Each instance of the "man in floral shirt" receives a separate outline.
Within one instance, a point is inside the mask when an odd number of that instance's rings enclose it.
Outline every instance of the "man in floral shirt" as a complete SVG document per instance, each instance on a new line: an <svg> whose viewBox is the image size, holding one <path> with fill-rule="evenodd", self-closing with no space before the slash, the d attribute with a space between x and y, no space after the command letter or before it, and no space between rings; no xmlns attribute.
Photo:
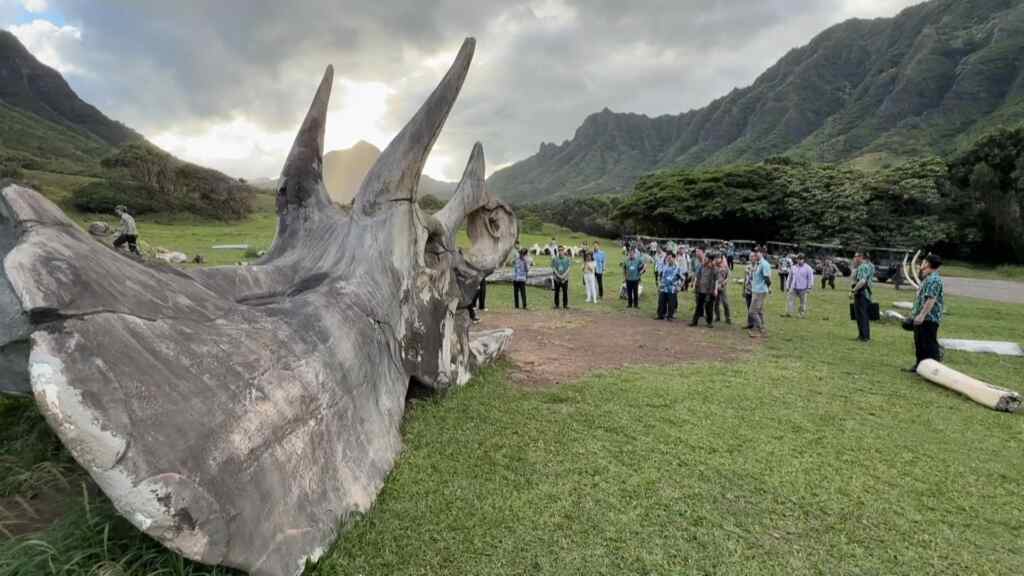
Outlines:
<svg viewBox="0 0 1024 576"><path fill-rule="evenodd" d="M872 299L872 286L875 276L875 268L866 253L857 252L854 259L855 271L851 296L854 301L854 313L858 328L858 340L865 342L870 342L870 314Z"/></svg>
<svg viewBox="0 0 1024 576"><path fill-rule="evenodd" d="M940 357L940 350L937 336L944 312L944 286L943 281L938 271L942 264L941 258L937 255L930 253L921 264L920 273L922 282L917 294L912 312L914 337L916 357L916 365L909 371L916 371L917 365L925 359L932 359L938 361Z"/></svg>

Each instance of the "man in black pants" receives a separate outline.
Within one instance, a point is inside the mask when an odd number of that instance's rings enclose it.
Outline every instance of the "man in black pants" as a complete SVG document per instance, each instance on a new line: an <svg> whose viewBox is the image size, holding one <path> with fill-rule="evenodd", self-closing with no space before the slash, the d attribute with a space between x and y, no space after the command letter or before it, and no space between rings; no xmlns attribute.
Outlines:
<svg viewBox="0 0 1024 576"><path fill-rule="evenodd" d="M645 265L643 259L634 247L630 252L629 256L622 264L626 288L627 302L627 308L638 308L639 287L640 281L645 270Z"/></svg>
<svg viewBox="0 0 1024 576"><path fill-rule="evenodd" d="M568 309L568 299L569 271L573 262L567 255L564 247L560 247L559 252L553 260L552 265L554 276L554 308L559 309L559 294L561 293L561 299L562 308Z"/></svg>
<svg viewBox="0 0 1024 576"><path fill-rule="evenodd" d="M942 259L936 254L929 254L921 265L920 274L922 280L911 315L913 319L916 362L914 367L908 371L916 371L918 365L922 361L928 359L940 361L941 352L937 337L944 310L944 286L943 281L937 270L942 266Z"/></svg>
<svg viewBox="0 0 1024 576"><path fill-rule="evenodd" d="M600 243L595 241L594 246L595 274L598 290L598 299L603 300L603 278L606 267L606 253L600 248Z"/></svg>
<svg viewBox="0 0 1024 576"><path fill-rule="evenodd" d="M693 317L690 326L697 326L701 315L705 317L708 327L712 327L719 274L717 263L718 256L714 254L708 254L702 265L696 284L696 303Z"/></svg>
<svg viewBox="0 0 1024 576"><path fill-rule="evenodd" d="M854 259L855 271L853 280L854 284L851 290L851 296L854 301L854 313L858 328L858 341L865 342L870 342L870 315L872 300L872 286L875 275L875 267L871 263L866 253L856 252Z"/></svg>
<svg viewBox="0 0 1024 576"><path fill-rule="evenodd" d="M137 256L141 256L137 243L138 235L136 222L132 216L127 212L127 208L122 205L115 206L115 212L119 217L121 222L121 226L118 237L114 240L113 245L115 249L120 249L123 244L127 243L131 253Z"/></svg>
<svg viewBox="0 0 1024 576"><path fill-rule="evenodd" d="M487 281L485 276L479 284L479 288L476 299L477 306L480 311L486 311L486 297Z"/></svg>

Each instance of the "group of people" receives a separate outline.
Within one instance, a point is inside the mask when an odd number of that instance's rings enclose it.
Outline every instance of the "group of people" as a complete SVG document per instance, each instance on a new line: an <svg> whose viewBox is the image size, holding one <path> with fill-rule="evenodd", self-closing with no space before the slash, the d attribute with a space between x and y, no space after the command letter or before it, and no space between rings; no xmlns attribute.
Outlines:
<svg viewBox="0 0 1024 576"><path fill-rule="evenodd" d="M595 303L604 298L604 277L607 259L606 253L601 249L599 242L594 242L593 248L584 248L582 252L583 264L583 277L587 303ZM546 248L552 256L551 266L553 277L554 308L569 309L569 281L573 260L567 247L555 244ZM513 266L513 289L515 310L528 310L526 285L533 263L528 250L516 245L516 257Z"/></svg>
<svg viewBox="0 0 1024 576"><path fill-rule="evenodd" d="M621 265L624 280L620 294L628 308L639 308L642 280L649 271L653 273L658 294L657 319L667 321L675 320L679 307L679 293L694 289L694 310L689 325L698 326L701 320L710 328L717 322L732 323L732 310L729 299L729 285L734 263L727 245L712 251L681 245L651 243L643 246L635 244L626 247L627 254ZM942 314L942 283L937 271L942 262L937 256L928 256L920 272L924 280L913 315L914 331L918 360L939 355L937 333ZM756 247L751 251L743 285L743 294L747 309L746 329L752 338L766 335L765 305L773 286L773 268L764 247ZM809 312L809 296L817 285L815 268L804 254L787 254L777 258L779 284L787 299L785 317L805 318ZM871 321L876 314L872 300L872 290L876 272L868 254L858 251L853 260L851 296L859 341L870 342ZM604 279L608 258L596 241L591 249L585 246L582 253L586 303L595 303L604 298ZM569 277L573 259L567 248L553 243L550 247L554 280L554 305L556 309L569 307ZM514 266L515 308L526 308L526 281L532 264L526 249L518 250ZM834 290L839 269L831 257L818 260L821 290L830 287Z"/></svg>

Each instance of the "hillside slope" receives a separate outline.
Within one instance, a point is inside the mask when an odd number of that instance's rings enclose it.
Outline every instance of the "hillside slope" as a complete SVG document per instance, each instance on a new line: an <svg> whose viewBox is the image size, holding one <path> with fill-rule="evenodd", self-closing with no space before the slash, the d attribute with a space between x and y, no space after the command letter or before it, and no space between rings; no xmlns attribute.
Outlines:
<svg viewBox="0 0 1024 576"><path fill-rule="evenodd" d="M12 33L0 29L0 100L13 108L31 113L47 121L67 128L111 146L117 146L132 140L142 138L139 134L122 124L110 119L97 109L79 98L59 72L39 62Z"/></svg>
<svg viewBox="0 0 1024 576"><path fill-rule="evenodd" d="M1024 3L1020 0L934 0L906 9L894 18L846 21L823 32L805 46L792 50L746 88L736 90L703 108L682 114L651 118L643 115L615 113L606 109L587 118L572 138L559 145L542 143L537 154L496 173L488 180L490 188L511 201L529 201L547 197L628 192L640 175L660 168L706 166L759 161L774 155L789 155L820 162L852 161L865 166L879 165L896 159L953 152L994 128L1024 121Z"/></svg>

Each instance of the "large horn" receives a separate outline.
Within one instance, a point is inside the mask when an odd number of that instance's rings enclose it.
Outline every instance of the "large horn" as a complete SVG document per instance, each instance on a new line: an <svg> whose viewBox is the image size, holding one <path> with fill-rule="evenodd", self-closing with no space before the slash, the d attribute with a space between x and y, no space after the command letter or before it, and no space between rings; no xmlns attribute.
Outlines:
<svg viewBox="0 0 1024 576"><path fill-rule="evenodd" d="M914 277L910 273L908 261L910 258L910 254L911 253L907 252L904 257L902 265L902 273L904 277L908 283L916 288L919 288L919 286L915 281ZM915 261L917 256L915 254Z"/></svg>
<svg viewBox="0 0 1024 576"><path fill-rule="evenodd" d="M459 228L471 212L487 204L487 199L484 186L485 178L485 160L482 146L478 141L473 148L462 177L452 197L442 210L435 214L435 218L443 225L448 234L448 239L451 241Z"/></svg>
<svg viewBox="0 0 1024 576"><path fill-rule="evenodd" d="M920 249L915 255L911 265L911 272L915 281L915 285L919 287L922 283L919 270L920 266L920 258L922 254Z"/></svg>
<svg viewBox="0 0 1024 576"><path fill-rule="evenodd" d="M415 115L382 153L364 179L355 198L353 214L359 216L370 216L387 203L401 200L415 202L420 177L428 155L456 100L468 71L475 48L475 39L466 38L451 68L434 91Z"/></svg>
<svg viewBox="0 0 1024 576"><path fill-rule="evenodd" d="M281 173L276 202L278 218L277 234L270 253L275 254L294 244L304 224L317 221L317 215L333 206L323 183L323 154L326 120L333 80L333 66L328 65L319 87L295 139Z"/></svg>

